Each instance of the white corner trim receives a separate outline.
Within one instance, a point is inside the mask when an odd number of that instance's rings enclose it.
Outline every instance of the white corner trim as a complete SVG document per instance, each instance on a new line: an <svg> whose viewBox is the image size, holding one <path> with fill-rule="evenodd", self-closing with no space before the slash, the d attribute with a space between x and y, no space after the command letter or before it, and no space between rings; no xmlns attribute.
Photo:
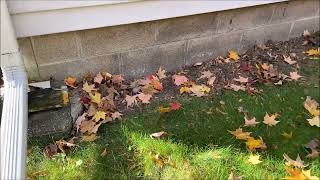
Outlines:
<svg viewBox="0 0 320 180"><path fill-rule="evenodd" d="M248 0L244 1L235 0L225 1L221 0L217 1L208 1L204 0L190 1L137 1L129 0L124 2L119 0L116 4L115 1L104 2L92 1L88 3L88 1L76 5L58 4L49 10L47 6L36 7L36 5L32 6L28 5L29 8L15 7L13 3L11 8L13 21L15 28L18 37L24 37L48 34L88 29L111 26L141 22L163 19L184 16L232 9L285 1L287 0ZM61 3L66 1L60 1Z"/></svg>

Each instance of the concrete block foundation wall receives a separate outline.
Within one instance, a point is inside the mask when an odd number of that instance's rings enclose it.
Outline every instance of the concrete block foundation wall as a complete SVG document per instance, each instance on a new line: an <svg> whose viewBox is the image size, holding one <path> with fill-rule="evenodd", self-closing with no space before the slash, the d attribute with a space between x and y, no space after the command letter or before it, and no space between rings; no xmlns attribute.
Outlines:
<svg viewBox="0 0 320 180"><path fill-rule="evenodd" d="M251 46L258 43L262 43L268 40L283 41L293 37L300 36L304 30L319 31L319 0L297 0L292 1L210 13L162 20L79 31L46 35L23 38L19 39L20 45L30 80L45 80L51 77L58 80L62 80L69 75L80 77L88 72L95 73L99 71L106 71L116 74L120 73L128 77L139 77L156 71L160 65L170 71L198 62L210 60L218 56L226 56L228 49L243 52Z"/></svg>

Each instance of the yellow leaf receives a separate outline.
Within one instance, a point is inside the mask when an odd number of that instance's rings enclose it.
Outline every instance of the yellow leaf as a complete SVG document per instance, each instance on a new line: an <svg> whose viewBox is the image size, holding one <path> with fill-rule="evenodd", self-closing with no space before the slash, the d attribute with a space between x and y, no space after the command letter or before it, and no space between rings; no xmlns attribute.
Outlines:
<svg viewBox="0 0 320 180"><path fill-rule="evenodd" d="M320 48L316 49L311 49L305 52L307 54L309 55L307 56L320 56Z"/></svg>
<svg viewBox="0 0 320 180"><path fill-rule="evenodd" d="M86 82L85 82L82 89L86 92L89 93L91 93L94 89L95 91L94 87L94 84L90 85Z"/></svg>
<svg viewBox="0 0 320 180"><path fill-rule="evenodd" d="M253 137L250 136L251 132L244 132L243 133L242 128L239 128L234 131L228 131L228 132L236 137L236 139L245 140L247 140Z"/></svg>
<svg viewBox="0 0 320 180"><path fill-rule="evenodd" d="M304 103L304 105L305 109L308 110L311 115L316 116L320 116L320 109L317 107L319 107L319 103L309 96L308 95Z"/></svg>
<svg viewBox="0 0 320 180"><path fill-rule="evenodd" d="M189 87L184 87L186 86L180 88L180 94L186 93L190 93L191 91Z"/></svg>
<svg viewBox="0 0 320 180"><path fill-rule="evenodd" d="M106 118L106 113L102 111L97 111L93 118L93 120L94 118L97 123L100 119L105 120Z"/></svg>
<svg viewBox="0 0 320 180"><path fill-rule="evenodd" d="M312 126L315 126L320 127L320 120L319 116L316 116L311 119L307 119L308 123Z"/></svg>
<svg viewBox="0 0 320 180"><path fill-rule="evenodd" d="M259 160L260 156L261 155L252 155L252 153L249 157L248 162L250 162L250 163L255 165L260 163L263 162Z"/></svg>
<svg viewBox="0 0 320 180"><path fill-rule="evenodd" d="M93 93L95 94L89 93L90 99L91 97L91 102L99 104L101 104L101 94L97 92Z"/></svg>
<svg viewBox="0 0 320 180"><path fill-rule="evenodd" d="M231 50L230 52L229 50L229 58L236 61L240 58L237 52Z"/></svg>
<svg viewBox="0 0 320 180"><path fill-rule="evenodd" d="M172 110L168 107L166 107L160 106L159 108L159 112L162 113L167 113L171 111Z"/></svg>
<svg viewBox="0 0 320 180"><path fill-rule="evenodd" d="M293 135L293 134L292 130L290 133L284 132L281 134L285 139L291 139Z"/></svg>
<svg viewBox="0 0 320 180"><path fill-rule="evenodd" d="M264 143L262 138L260 136L260 139L249 138L246 143L246 144L250 151L254 151L259 148L262 149L266 149L266 147L265 143Z"/></svg>
<svg viewBox="0 0 320 180"><path fill-rule="evenodd" d="M202 85L201 89L200 90L201 92L208 93L210 92L210 88L206 86Z"/></svg>
<svg viewBox="0 0 320 180"><path fill-rule="evenodd" d="M68 105L69 101L69 95L67 91L62 91L63 103L64 105Z"/></svg>

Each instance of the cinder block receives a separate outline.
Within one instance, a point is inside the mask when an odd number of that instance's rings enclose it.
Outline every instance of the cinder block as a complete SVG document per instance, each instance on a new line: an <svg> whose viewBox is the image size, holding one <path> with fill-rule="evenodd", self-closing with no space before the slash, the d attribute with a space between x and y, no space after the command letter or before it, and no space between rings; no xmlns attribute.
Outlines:
<svg viewBox="0 0 320 180"><path fill-rule="evenodd" d="M57 80L62 80L67 76L83 77L85 74L89 72L94 74L100 71L106 71L110 73L119 73L119 63L120 55L118 54L114 54L112 55L100 56L82 60L61 63L49 65L39 66L40 77L43 79L48 79L52 77Z"/></svg>
<svg viewBox="0 0 320 180"><path fill-rule="evenodd" d="M315 32L320 31L320 17L315 17L315 18L299 20L300 21L295 21L292 29L289 36L291 38L298 37L302 35L304 31L304 30L308 30L310 32Z"/></svg>
<svg viewBox="0 0 320 180"><path fill-rule="evenodd" d="M289 21L296 20L308 17L312 17L316 15L318 10L319 10L320 5L320 1L318 0L293 0L291 1L279 3L274 4L275 10L274 8L274 13L272 17L271 23L276 23Z"/></svg>
<svg viewBox="0 0 320 180"><path fill-rule="evenodd" d="M19 38L18 41L19 46L23 59L28 75L28 79L32 81L35 81L40 79L40 77L37 65L33 51L31 43L30 38Z"/></svg>
<svg viewBox="0 0 320 180"><path fill-rule="evenodd" d="M65 62L69 60L73 60L79 58L80 56L79 48L78 48L76 40L76 34L73 32L69 32L67 33L60 33L56 34L46 35L31 37L31 39L33 42L35 56L37 61L38 65L44 65L50 63L61 62Z"/></svg>
<svg viewBox="0 0 320 180"><path fill-rule="evenodd" d="M228 33L221 35L217 36L200 38L193 39L188 41L187 53L186 64L188 65L193 64L197 62L202 62L211 60L216 57L219 56L225 56L229 50L238 50L240 42L241 34L242 33Z"/></svg>
<svg viewBox="0 0 320 180"><path fill-rule="evenodd" d="M219 12L217 18L219 22L217 33L222 33L239 30L245 29L249 29L255 27L268 24L270 21L273 11L273 6L269 5L261 5L263 6L258 6L243 8L230 10Z"/></svg>
<svg viewBox="0 0 320 180"><path fill-rule="evenodd" d="M81 45L84 58L85 57L99 55L110 54L116 52L124 51L137 48L141 48L155 44L154 43L154 31L155 31L153 22L147 22L143 23L140 23L110 27L79 31L78 33L80 38Z"/></svg>
<svg viewBox="0 0 320 180"><path fill-rule="evenodd" d="M169 71L176 69L184 65L184 59L185 41L178 41L180 42L166 43L168 44L159 45L138 50L125 52L121 54L121 65L122 73L128 77L139 77L147 74L151 74L156 72L161 65L164 68Z"/></svg>
<svg viewBox="0 0 320 180"><path fill-rule="evenodd" d="M260 44L264 43L268 40L279 41L283 41L288 40L289 33L292 23L281 23L283 24L278 24L270 25L253 29L251 30L244 31L243 36L241 43L241 47L239 51L243 52L250 47L256 44Z"/></svg>
<svg viewBox="0 0 320 180"><path fill-rule="evenodd" d="M217 13L209 13L205 14L197 15L175 18L157 21L156 28L156 42L160 44L161 43L163 43L175 41L187 39L203 36L213 35L216 32L218 24Z"/></svg>

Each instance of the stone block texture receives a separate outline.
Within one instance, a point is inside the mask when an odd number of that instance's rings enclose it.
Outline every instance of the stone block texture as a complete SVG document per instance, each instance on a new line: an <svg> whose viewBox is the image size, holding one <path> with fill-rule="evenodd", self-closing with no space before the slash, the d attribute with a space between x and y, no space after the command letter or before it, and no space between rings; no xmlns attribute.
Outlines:
<svg viewBox="0 0 320 180"><path fill-rule="evenodd" d="M155 72L160 65L169 71L173 71L181 67L198 62L211 60L218 56L225 56L229 50L235 50L243 53L252 45L266 42L267 40L280 41L299 36L306 30L313 31L319 31L319 0L293 0L289 1L264 5L196 15L146 22L94 29L24 38L19 40L21 49L29 75L30 80L45 80L51 77L58 80L62 80L69 75L80 77L89 72L94 74L100 71L107 71L111 73L120 73L133 78L139 77Z"/></svg>

